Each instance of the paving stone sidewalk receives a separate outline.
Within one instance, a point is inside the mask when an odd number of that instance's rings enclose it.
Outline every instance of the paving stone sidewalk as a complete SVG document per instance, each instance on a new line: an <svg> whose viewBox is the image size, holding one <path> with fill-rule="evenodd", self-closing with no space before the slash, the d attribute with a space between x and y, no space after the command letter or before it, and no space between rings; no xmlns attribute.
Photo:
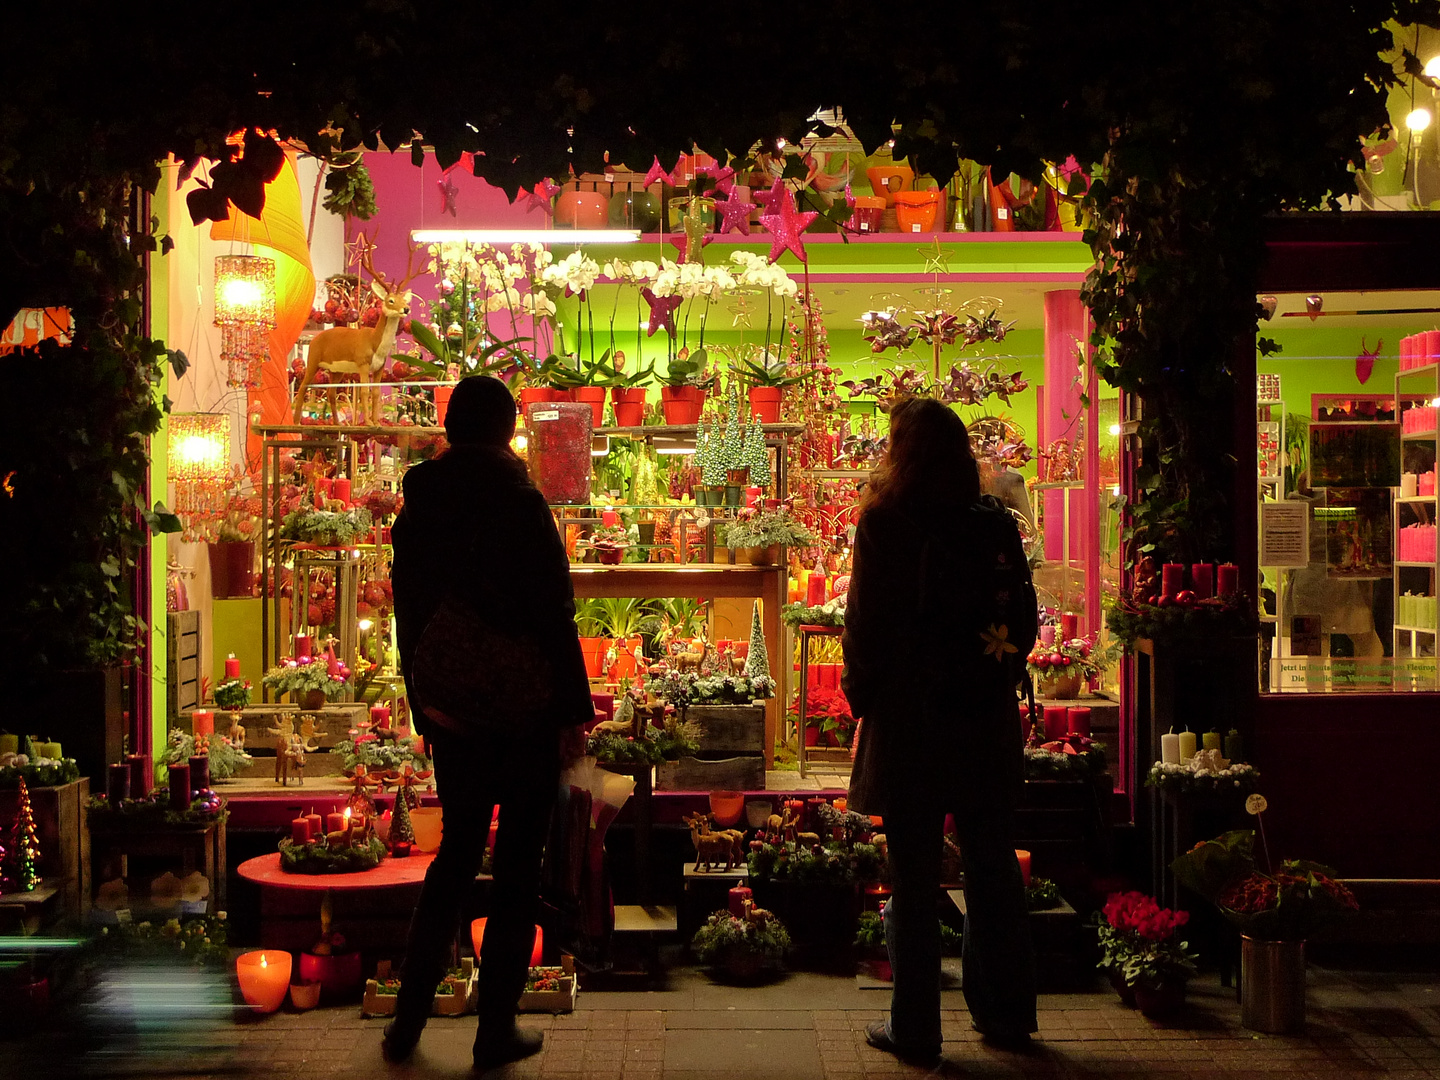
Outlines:
<svg viewBox="0 0 1440 1080"><path fill-rule="evenodd" d="M933 1070L907 1066L864 1044L864 1026L882 1017L889 993L856 988L855 979L799 973L764 987L720 987L695 971L672 971L666 989L652 992L581 992L581 1010L562 1016L526 1016L522 1022L547 1034L541 1055L490 1075L525 1080L898 1080L902 1075L956 1077L1081 1077L1249 1078L1278 1072L1289 1077L1440 1077L1440 976L1368 975L1311 970L1307 1031L1296 1037L1260 1036L1241 1027L1234 995L1211 976L1191 983L1191 1008L1172 1023L1153 1022L1120 1005L1111 991L1041 997L1040 1030L1032 1050L1021 1055L990 1048L971 1030L960 992L948 990L943 997L944 1061ZM90 1075L251 1076L274 1080L335 1076L431 1078L473 1075L469 1070L474 1018L433 1020L412 1062L390 1067L378 1055L383 1020L362 1020L353 1006L278 1015L217 1027L204 1058L140 1041L129 1058L117 1053L113 1070L89 1066ZM10 1075L0 1046L0 1075L43 1077L32 1062Z"/></svg>

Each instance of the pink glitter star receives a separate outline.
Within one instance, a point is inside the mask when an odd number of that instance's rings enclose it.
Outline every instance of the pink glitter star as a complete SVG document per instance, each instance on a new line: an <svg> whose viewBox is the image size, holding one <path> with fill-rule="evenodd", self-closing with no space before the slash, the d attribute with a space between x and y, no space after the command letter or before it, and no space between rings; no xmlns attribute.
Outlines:
<svg viewBox="0 0 1440 1080"><path fill-rule="evenodd" d="M643 182L643 187L647 188L658 182L673 187L674 183L670 175L664 169L657 156L655 156L652 165L645 175Z"/></svg>
<svg viewBox="0 0 1440 1080"><path fill-rule="evenodd" d="M787 248L803 263L808 261L801 234L820 215L815 211L799 212L791 192L777 181L781 193L777 207L774 201L771 202L771 212L762 215L760 221L773 237L768 260L773 264ZM772 188L772 199L776 191Z"/></svg>
<svg viewBox="0 0 1440 1080"><path fill-rule="evenodd" d="M719 231L721 234L737 231L745 235L750 235L750 216L755 204L741 198L733 191L733 183L728 199L716 203L716 209L722 213L722 219Z"/></svg>
<svg viewBox="0 0 1440 1080"><path fill-rule="evenodd" d="M677 335L674 320L674 314L682 302L682 298L678 296L657 297L649 287L641 289L641 295L650 308L647 330L647 337L653 337L657 329L663 327L672 339Z"/></svg>
<svg viewBox="0 0 1440 1080"><path fill-rule="evenodd" d="M722 169L713 170L715 181L715 192L729 196L735 187L735 170L731 167L727 166Z"/></svg>
<svg viewBox="0 0 1440 1080"><path fill-rule="evenodd" d="M442 213L449 213L452 217L457 216L456 203L456 197L459 189L451 179L448 170L436 184L442 197Z"/></svg>
<svg viewBox="0 0 1440 1080"><path fill-rule="evenodd" d="M769 191L755 193L756 202L765 209L766 213L777 213L782 205L781 201L788 192L783 180L776 179Z"/></svg>

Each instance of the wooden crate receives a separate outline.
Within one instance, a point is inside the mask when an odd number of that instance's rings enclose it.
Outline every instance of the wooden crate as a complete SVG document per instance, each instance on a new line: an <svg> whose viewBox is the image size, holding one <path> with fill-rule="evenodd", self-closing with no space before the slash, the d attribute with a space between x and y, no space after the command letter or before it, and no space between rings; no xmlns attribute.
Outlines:
<svg viewBox="0 0 1440 1080"><path fill-rule="evenodd" d="M432 1009L432 1016L459 1016L474 1011L477 999L477 974L472 958L464 957L460 964L464 981L463 988L456 986L450 994L436 995ZM382 959L377 966L375 978L367 980L362 1005L361 1015L365 1017L394 1015L396 1001L396 995L383 995L379 993L379 983L391 977L391 962Z"/></svg>
<svg viewBox="0 0 1440 1080"><path fill-rule="evenodd" d="M59 912L78 921L89 912L91 897L91 841L88 823L89 778L82 778L74 783L50 787L28 787L40 850L39 873L45 885L57 887ZM16 811L18 795L15 790L0 790L0 821L12 821Z"/></svg>
<svg viewBox="0 0 1440 1080"><path fill-rule="evenodd" d="M574 1011L578 990L574 967L573 957L568 954L563 954L559 966L564 973L560 981L561 985L559 989L551 990L525 990L519 999L518 1010L522 1012L570 1013Z"/></svg>
<svg viewBox="0 0 1440 1080"><path fill-rule="evenodd" d="M700 748L698 756L709 758L739 754L763 754L765 729L765 707L760 704L746 705L693 705L686 710L685 720L698 724Z"/></svg>
<svg viewBox="0 0 1440 1080"><path fill-rule="evenodd" d="M763 755L749 755L716 760L705 760L694 757L685 757L675 761L665 761L656 766L656 790L669 791L685 790L702 791L728 790L733 791L748 791L763 790L765 785L765 772Z"/></svg>
<svg viewBox="0 0 1440 1080"><path fill-rule="evenodd" d="M181 714L199 707L201 699L201 624L199 610L168 613L167 618L167 695L168 715L173 726Z"/></svg>

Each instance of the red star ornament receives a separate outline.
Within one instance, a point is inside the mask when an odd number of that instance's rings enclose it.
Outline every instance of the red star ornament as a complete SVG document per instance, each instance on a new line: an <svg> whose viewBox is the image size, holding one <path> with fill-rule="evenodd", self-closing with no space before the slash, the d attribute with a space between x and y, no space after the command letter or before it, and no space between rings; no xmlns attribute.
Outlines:
<svg viewBox="0 0 1440 1080"><path fill-rule="evenodd" d="M772 202L772 211L761 216L760 222L772 234L772 243L768 258L771 263L775 263L783 252L788 249L803 263L809 260L800 234L820 215L813 211L801 212L797 210L793 196L782 184L778 207Z"/></svg>
<svg viewBox="0 0 1440 1080"><path fill-rule="evenodd" d="M442 214L447 213L453 217L457 216L456 199L459 190L457 185L451 180L448 170L436 184L442 198Z"/></svg>
<svg viewBox="0 0 1440 1080"><path fill-rule="evenodd" d="M750 235L750 215L755 205L734 193L733 186L727 199L716 203L716 209L720 211L722 216L719 232L723 234L733 231L737 231L745 235Z"/></svg>
<svg viewBox="0 0 1440 1080"><path fill-rule="evenodd" d="M768 191L755 192L755 199L758 205L762 206L766 213L775 213L779 211L783 197L787 192L784 182L777 178Z"/></svg>
<svg viewBox="0 0 1440 1080"><path fill-rule="evenodd" d="M657 156L655 156L652 165L645 175L643 182L643 187L647 188L658 182L673 187L674 183L670 175L664 169Z"/></svg>
<svg viewBox="0 0 1440 1080"><path fill-rule="evenodd" d="M647 330L647 337L653 337L658 328L663 327L672 339L676 336L674 314L682 302L682 298L678 296L657 297L649 287L641 289L641 295L650 308Z"/></svg>
<svg viewBox="0 0 1440 1080"><path fill-rule="evenodd" d="M545 178L536 184L533 190L524 196L516 196L519 203L521 197L525 198L527 214L537 208L541 209L548 215L553 213L552 199L560 190L560 185L554 184L550 178Z"/></svg>

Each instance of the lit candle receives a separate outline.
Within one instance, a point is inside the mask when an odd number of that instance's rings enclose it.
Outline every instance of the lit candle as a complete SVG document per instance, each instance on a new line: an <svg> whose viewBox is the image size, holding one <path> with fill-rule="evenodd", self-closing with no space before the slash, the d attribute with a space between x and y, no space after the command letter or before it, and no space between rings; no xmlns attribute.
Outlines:
<svg viewBox="0 0 1440 1080"><path fill-rule="evenodd" d="M284 1001L288 988L292 967L292 958L288 952L259 950L245 953L237 958L236 967L239 984L245 1002L260 1013L271 1013L276 1011Z"/></svg>
<svg viewBox="0 0 1440 1080"><path fill-rule="evenodd" d="M1046 737L1048 741L1062 739L1068 732L1068 711L1065 706L1055 705L1046 705L1044 709L1043 717Z"/></svg>
<svg viewBox="0 0 1440 1080"><path fill-rule="evenodd" d="M170 808L175 811L187 811L191 802L190 769L189 764L174 763L168 767L168 781L170 796Z"/></svg>
<svg viewBox="0 0 1440 1080"><path fill-rule="evenodd" d="M214 715L212 710L198 709L192 713L192 733L197 739L214 734Z"/></svg>
<svg viewBox="0 0 1440 1080"><path fill-rule="evenodd" d="M1213 750L1218 751L1222 750L1222 737L1218 731L1205 732L1202 736L1202 748L1207 751Z"/></svg>
<svg viewBox="0 0 1440 1080"><path fill-rule="evenodd" d="M847 812L848 800L846 797L841 797L834 800L833 805L835 809L841 813Z"/></svg>
<svg viewBox="0 0 1440 1080"><path fill-rule="evenodd" d="M743 886L737 886L730 889L728 893L728 910L731 915L738 919L744 916L743 904L745 900L753 900L753 893L750 888Z"/></svg>
<svg viewBox="0 0 1440 1080"><path fill-rule="evenodd" d="M1233 596L1238 590L1238 566L1231 563L1220 564L1217 569L1218 595L1222 597Z"/></svg>
<svg viewBox="0 0 1440 1080"><path fill-rule="evenodd" d="M619 523L619 517L617 512L612 510L602 510L602 526L608 527L613 526Z"/></svg>
<svg viewBox="0 0 1440 1080"><path fill-rule="evenodd" d="M1077 636L1078 628L1078 615L1074 613L1062 613L1061 618L1061 630L1062 640L1067 641L1073 640Z"/></svg>
<svg viewBox="0 0 1440 1080"><path fill-rule="evenodd" d="M1178 735L1179 760L1182 765L1187 764L1193 759L1196 749L1196 735L1187 729Z"/></svg>
<svg viewBox="0 0 1440 1080"><path fill-rule="evenodd" d="M1019 866L1024 886L1027 888L1031 885L1031 852L1026 850L1016 849L1015 853Z"/></svg>
<svg viewBox="0 0 1440 1080"><path fill-rule="evenodd" d="M1072 735L1087 737L1091 736L1091 711L1089 707L1078 706L1067 708L1068 733Z"/></svg>
<svg viewBox="0 0 1440 1080"><path fill-rule="evenodd" d="M296 634L293 640L293 653L295 659L312 656L312 643L310 635Z"/></svg>
<svg viewBox="0 0 1440 1080"><path fill-rule="evenodd" d="M376 705L371 707L370 713L372 721L376 727L382 730L388 730L391 726L391 711L389 707L385 706Z"/></svg>
<svg viewBox="0 0 1440 1080"><path fill-rule="evenodd" d="M333 812L326 815L326 833L344 830L346 823L346 815L338 812Z"/></svg>
<svg viewBox="0 0 1440 1080"><path fill-rule="evenodd" d="M133 798L145 798L149 793L146 765L146 757L141 754L129 754L126 759L131 771L130 790Z"/></svg>
<svg viewBox="0 0 1440 1080"><path fill-rule="evenodd" d="M807 586L807 606L816 607L825 604L827 585L827 578L824 574L812 572L808 579Z"/></svg>
<svg viewBox="0 0 1440 1080"><path fill-rule="evenodd" d="M240 662L232 652L227 657L225 661L225 676L226 680L237 679L241 676Z"/></svg>
<svg viewBox="0 0 1440 1080"><path fill-rule="evenodd" d="M1213 594L1214 584L1213 574L1214 570L1213 564L1205 563L1197 563L1192 565L1191 570L1192 585L1198 599L1210 598Z"/></svg>
<svg viewBox="0 0 1440 1080"><path fill-rule="evenodd" d="M764 489L757 486L749 486L746 490L746 505L750 507L758 507L764 495Z"/></svg>
<svg viewBox="0 0 1440 1080"><path fill-rule="evenodd" d="M1162 595L1173 596L1184 589L1184 565L1177 563L1165 563L1162 567Z"/></svg>
<svg viewBox="0 0 1440 1080"><path fill-rule="evenodd" d="M331 487L331 495L332 499L342 501L348 506L351 499L351 494L352 484L350 478L337 478L333 480Z"/></svg>
<svg viewBox="0 0 1440 1080"><path fill-rule="evenodd" d="M304 845L309 843L311 836L309 819L303 815L292 820L292 842L297 845Z"/></svg>
<svg viewBox="0 0 1440 1080"><path fill-rule="evenodd" d="M210 789L210 778L209 759L207 755L202 754L189 757L188 762L190 770L190 780L192 792Z"/></svg>
<svg viewBox="0 0 1440 1080"><path fill-rule="evenodd" d="M131 769L129 763L109 764L107 771L106 794L110 805L117 805L130 797Z"/></svg>
<svg viewBox="0 0 1440 1080"><path fill-rule="evenodd" d="M1237 729L1231 729L1224 740L1224 756L1232 762L1244 761L1243 739Z"/></svg>
<svg viewBox="0 0 1440 1080"><path fill-rule="evenodd" d="M1170 732L1161 736L1161 762L1168 764L1180 764L1180 736L1174 733L1172 728Z"/></svg>

